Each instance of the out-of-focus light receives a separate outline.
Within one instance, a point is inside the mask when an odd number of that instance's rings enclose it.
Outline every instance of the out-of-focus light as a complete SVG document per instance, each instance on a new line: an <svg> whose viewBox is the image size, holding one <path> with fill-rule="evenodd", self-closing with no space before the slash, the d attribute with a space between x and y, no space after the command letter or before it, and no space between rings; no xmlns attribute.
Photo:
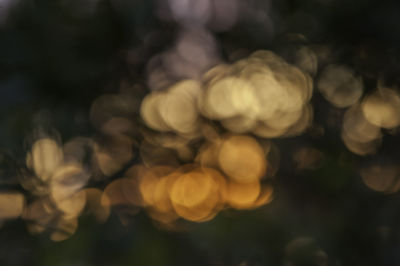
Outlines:
<svg viewBox="0 0 400 266"><path fill-rule="evenodd" d="M110 119L105 123L104 123L100 129L102 133L109 136L113 136L124 135L128 136L132 135L135 131L135 129L133 123L128 119L123 117L119 117L115 116Z"/></svg>
<svg viewBox="0 0 400 266"><path fill-rule="evenodd" d="M385 128L389 129L394 128L400 125L400 98L399 94L395 91L387 88L383 88L368 96L363 100L362 105L362 110L364 115L368 121L372 124L376 126Z"/></svg>
<svg viewBox="0 0 400 266"><path fill-rule="evenodd" d="M365 185L369 188L375 191L389 193L393 193L397 192L400 188L400 179L398 178L399 170L397 166L393 164L380 164L374 163L360 170L361 177Z"/></svg>
<svg viewBox="0 0 400 266"><path fill-rule="evenodd" d="M232 70L232 69L231 65L225 64L219 64L211 68L206 72L204 73L202 77L203 83L211 86L213 84L217 81L226 77L229 76Z"/></svg>
<svg viewBox="0 0 400 266"><path fill-rule="evenodd" d="M188 62L199 67L203 71L211 66L216 60L218 58L216 50L216 42L212 35L208 31L200 29L184 31L183 30L177 40L176 47L176 51L184 60Z"/></svg>
<svg viewBox="0 0 400 266"><path fill-rule="evenodd" d="M347 110L344 116L343 123L343 130L346 135L350 138L357 141L362 142L366 142L371 141L377 139L381 137L381 132L380 128L372 124L365 118L359 105L356 105L351 108Z"/></svg>
<svg viewBox="0 0 400 266"><path fill-rule="evenodd" d="M256 127L257 121L254 117L252 117L244 115L236 115L238 116L231 117L221 120L221 124L227 129L232 132L237 133L245 133Z"/></svg>
<svg viewBox="0 0 400 266"><path fill-rule="evenodd" d="M93 147L93 142L90 138L82 137L77 137L67 142L63 145L63 152L64 162L67 163L74 163L83 164L89 152Z"/></svg>
<svg viewBox="0 0 400 266"><path fill-rule="evenodd" d="M105 207L106 208L122 206L133 206L129 200L126 197L123 190L125 184L124 179L116 179L107 185L102 194L100 201L101 205Z"/></svg>
<svg viewBox="0 0 400 266"><path fill-rule="evenodd" d="M174 172L172 173L167 175L160 178L155 186L153 198L154 202L153 207L159 212L164 213L168 213L174 210L173 209L170 199L169 194L171 187L171 186L182 173L178 172Z"/></svg>
<svg viewBox="0 0 400 266"><path fill-rule="evenodd" d="M57 168L52 177L50 185L50 190L55 193L60 190L67 194L76 192L82 188L86 185L90 177L89 172L84 169L80 164L70 163L72 164L65 164Z"/></svg>
<svg viewBox="0 0 400 266"><path fill-rule="evenodd" d="M192 221L203 221L212 218L215 214L214 209L219 201L218 185L212 177L199 170L195 171L191 171L180 176L173 184L170 192L171 202L177 214L186 219Z"/></svg>
<svg viewBox="0 0 400 266"><path fill-rule="evenodd" d="M48 138L44 138L38 140L33 144L31 152L27 156L26 162L28 167L34 170L35 174L39 177L44 181L49 180L52 174L62 161L63 159L63 153L61 148L55 140Z"/></svg>
<svg viewBox="0 0 400 266"><path fill-rule="evenodd" d="M244 183L228 182L227 199L227 203L231 206L237 209L248 209L253 207L260 195L261 191L261 186L259 182L255 180L255 182L243 184Z"/></svg>
<svg viewBox="0 0 400 266"><path fill-rule="evenodd" d="M228 77L217 82L210 87L206 95L206 99L209 110L215 116L212 118L220 119L232 117L246 112L251 110L255 106L257 106L256 95L254 94L254 90L249 82L245 80L233 77Z"/></svg>
<svg viewBox="0 0 400 266"><path fill-rule="evenodd" d="M329 65L322 72L318 81L318 88L323 96L327 100L334 105L341 108L350 106L356 103L361 97L363 93L363 84L361 78L356 76L351 69L345 66L335 65Z"/></svg>
<svg viewBox="0 0 400 266"><path fill-rule="evenodd" d="M168 50L162 54L162 63L168 75L175 80L178 80L186 78L194 79L198 79L202 71L201 67L197 65L192 62L188 61L180 54L175 50Z"/></svg>
<svg viewBox="0 0 400 266"><path fill-rule="evenodd" d="M94 146L94 156L97 162L98 167L105 176L110 176L120 170L127 163L132 159L134 155L133 150L133 143L132 138L128 136L123 134L116 134L107 136L101 141L96 142Z"/></svg>
<svg viewBox="0 0 400 266"><path fill-rule="evenodd" d="M102 202L102 197L103 193L104 192L99 189L95 188L88 188L84 190L84 191L86 195L86 203L85 212L92 214L98 222L103 223L107 220L110 214L110 205L109 201L105 196L103 199L103 205Z"/></svg>
<svg viewBox="0 0 400 266"><path fill-rule="evenodd" d="M165 123L169 128L173 130L182 134L189 134L198 131L198 111L195 105L195 101L197 96L200 92L200 86L196 81L186 80L188 81L183 81L176 84L171 88L163 101L161 101L159 108L159 112Z"/></svg>
<svg viewBox="0 0 400 266"><path fill-rule="evenodd" d="M29 205L24 211L22 218L26 221L27 225L28 231L33 234L40 234L46 232L50 234L50 239L54 241L62 241L68 238L74 234L77 229L78 225L78 217L76 216L65 215L55 208L54 203L47 197L43 197L38 199L37 199Z"/></svg>
<svg viewBox="0 0 400 266"><path fill-rule="evenodd" d="M158 108L161 103L163 99L165 94L161 92L157 92L147 95L143 100L141 106L141 116L148 127L149 127L155 130L161 131L161 132L170 130L168 129L170 128L166 125L161 116Z"/></svg>
<svg viewBox="0 0 400 266"><path fill-rule="evenodd" d="M14 192L4 192L0 193L0 220L9 219L13 219L18 217L23 213L25 206L25 200L24 196L20 193Z"/></svg>
<svg viewBox="0 0 400 266"><path fill-rule="evenodd" d="M186 136L194 136L198 135L199 125L198 111L195 103L201 89L199 83L193 80L186 80L178 83L168 89L168 91L162 92L154 92L145 97L142 103L141 110L141 116L148 127L162 132L171 131Z"/></svg>
<svg viewBox="0 0 400 266"><path fill-rule="evenodd" d="M318 67L318 60L317 56L314 51L310 48L306 46L303 46L298 49L297 49L295 53L294 64L298 67L303 71L313 76L317 73Z"/></svg>
<svg viewBox="0 0 400 266"><path fill-rule="evenodd" d="M274 138L279 137L284 135L286 131L286 128L279 128L277 129L270 126L268 124L261 121L259 121L256 125L253 130L253 133L261 137L266 138Z"/></svg>
<svg viewBox="0 0 400 266"><path fill-rule="evenodd" d="M154 92L145 97L141 106L141 116L148 127L161 132L174 132L183 136L193 138L198 137L199 122L200 114L210 119L220 121L225 128L233 132L240 133L252 132L259 136L267 138L298 135L310 125L312 118L312 110L308 104L312 94L312 80L310 76L297 68L290 65L277 55L269 51L256 51L247 58L239 61L232 65L217 65L204 74L202 80L205 87L201 88L198 82L188 80L179 83L162 92Z"/></svg>
<svg viewBox="0 0 400 266"><path fill-rule="evenodd" d="M221 147L222 142L221 140L217 140L217 141L210 143L206 143L201 147L200 148L196 157L195 160L198 163L202 166L207 167L211 167L218 168L219 166L218 160L220 147Z"/></svg>
<svg viewBox="0 0 400 266"><path fill-rule="evenodd" d="M273 200L273 190L272 186L268 185L264 185L261 187L261 191L260 194L258 198L252 207L251 207L252 209L257 208L269 203Z"/></svg>
<svg viewBox="0 0 400 266"><path fill-rule="evenodd" d="M381 138L375 139L371 141L367 142L362 142L355 140L351 138L342 131L342 135L341 136L344 143L349 150L354 153L360 155L364 156L366 155L375 153L381 144Z"/></svg>
<svg viewBox="0 0 400 266"><path fill-rule="evenodd" d="M154 56L147 65L147 82L150 89L154 91L158 90L162 90L173 84L176 81L184 79L192 79L199 80L205 71L220 61L217 50L216 42L213 36L206 29L199 27L195 27L191 28L185 27L187 29L180 31L175 43L171 49L165 51L160 54Z"/></svg>
<svg viewBox="0 0 400 266"><path fill-rule="evenodd" d="M164 89L170 86L174 83L174 78L169 75L165 68L162 64L162 62L159 62L156 66L152 67L148 67L147 84L149 88L153 91L163 90ZM149 65L151 65L152 61L159 60L159 58L158 58L150 60Z"/></svg>
<svg viewBox="0 0 400 266"><path fill-rule="evenodd" d="M58 209L62 211L67 218L77 217L83 210L86 203L86 197L85 192L81 190L86 184L89 178L89 174L80 166L75 164L71 164L69 165L65 165L57 169L52 177L50 185L50 195L51 199Z"/></svg>
<svg viewBox="0 0 400 266"><path fill-rule="evenodd" d="M363 155L374 153L380 144L382 136L380 128L372 124L365 118L359 105L357 104L352 107L346 111L343 121L342 134L342 138L345 144L349 150L356 154Z"/></svg>
<svg viewBox="0 0 400 266"><path fill-rule="evenodd" d="M157 184L160 180L160 178L161 178L173 172L174 168L167 166L154 166L156 167L149 168L140 176L139 177L139 189L142 196L144 206L149 206L154 205L154 192L156 188Z"/></svg>
<svg viewBox="0 0 400 266"><path fill-rule="evenodd" d="M42 196L47 195L49 188L48 190L48 185L42 180L38 177L32 174L22 171L23 172L18 175L18 180L20 184L23 188L31 193L36 196Z"/></svg>
<svg viewBox="0 0 400 266"><path fill-rule="evenodd" d="M203 76L206 91L198 97L197 104L202 115L213 120L220 120L222 125L227 129L239 133L252 132L259 136L268 138L286 136L299 134L309 126L312 113L307 106L312 94L312 80L310 76L297 68L290 65L277 55L269 51L257 51L245 59L240 60L231 66L223 65L214 67Z"/></svg>
<svg viewBox="0 0 400 266"><path fill-rule="evenodd" d="M262 149L255 139L245 136L232 136L224 140L221 146L218 157L218 161L221 168L225 174L237 182L242 183L249 183L257 181L264 175L267 165L264 154Z"/></svg>
<svg viewBox="0 0 400 266"><path fill-rule="evenodd" d="M158 1L158 15L163 19L174 20L182 25L189 26L206 26L217 32L226 31L233 27L238 20L241 12L241 8L245 7L246 5L236 0L198 0L200 1L192 0L170 0L166 1Z"/></svg>
<svg viewBox="0 0 400 266"><path fill-rule="evenodd" d="M44 232L49 227L52 222L58 215L57 210L52 203L48 197L44 197L37 199L28 205L23 214L22 217L27 223L28 231L33 234L39 234Z"/></svg>
<svg viewBox="0 0 400 266"><path fill-rule="evenodd" d="M92 104L90 112L90 119L92 124L101 132L94 141L90 140L86 144L81 140L79 144L75 141L75 152L81 151L86 148L93 150L95 162L97 163L98 176L110 176L120 170L128 162L134 157L133 148L133 136L137 133L137 129L132 122L131 118L137 114L138 110L138 103L135 95L131 88L122 87L120 94L108 94L98 97ZM72 149L72 146L68 148Z"/></svg>
<svg viewBox="0 0 400 266"><path fill-rule="evenodd" d="M109 184L105 188L100 200L100 205L106 210L110 208L117 214L120 219L121 223L125 225L129 224L132 220L133 216L139 212L139 206L133 204L127 196L125 191L127 183L125 178L121 178L115 180ZM132 191L133 194L136 191Z"/></svg>
<svg viewBox="0 0 400 266"><path fill-rule="evenodd" d="M168 0L169 5L173 15L175 19L183 23L200 24L204 24L208 19L210 15L210 8L211 8L210 4L211 0L198 0L200 1L192 0Z"/></svg>
<svg viewBox="0 0 400 266"><path fill-rule="evenodd" d="M53 231L50 235L51 240L56 242L63 241L71 237L76 231L78 227L78 220L76 217L68 219L64 217L61 217L57 219L57 221L51 226L53 227Z"/></svg>
<svg viewBox="0 0 400 266"><path fill-rule="evenodd" d="M297 136L303 133L308 128L312 125L313 121L314 113L313 108L311 104L308 104L302 109L300 118L293 124L287 128L287 129L283 136L286 137L290 137Z"/></svg>
<svg viewBox="0 0 400 266"><path fill-rule="evenodd" d="M158 145L152 144L146 141L143 141L140 145L140 156L142 161L144 165L148 166L163 165L171 165L175 166L179 165L179 161L178 157L176 153L173 149L169 148L166 148Z"/></svg>
<svg viewBox="0 0 400 266"><path fill-rule="evenodd" d="M134 206L144 206L143 198L140 191L140 187L142 176L146 175L148 171L148 168L142 165L134 165L125 172L124 176L121 180L120 184L122 192L124 199Z"/></svg>

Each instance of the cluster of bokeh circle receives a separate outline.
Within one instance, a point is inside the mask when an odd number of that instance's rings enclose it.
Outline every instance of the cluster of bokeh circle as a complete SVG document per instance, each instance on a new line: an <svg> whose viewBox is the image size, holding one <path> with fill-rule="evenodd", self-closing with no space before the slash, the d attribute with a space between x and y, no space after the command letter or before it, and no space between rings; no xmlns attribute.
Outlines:
<svg viewBox="0 0 400 266"><path fill-rule="evenodd" d="M119 93L102 95L93 102L90 113L91 121L98 132L95 137L77 137L63 143L59 134L39 131L35 133L26 156L25 165L19 176L19 183L31 196L18 192L8 192L0 194L2 221L22 217L27 223L29 231L34 234L49 233L51 239L57 241L66 239L77 230L79 215L90 213L100 222L105 222L113 209L124 223L139 211L144 210L157 224L168 229L178 229L182 221L203 222L212 219L220 212L228 208L241 210L258 208L271 202L274 197L274 189L271 181L279 166L279 152L272 139L300 135L313 124L313 109L310 103L315 82L323 97L337 108L348 108L343 118L342 139L350 151L361 156L375 152L383 135L381 128L392 129L400 124L400 97L394 89L382 87L364 97L362 79L348 67L340 65L328 65L314 82L310 64L290 64L272 51L259 50L231 64L217 64L204 72L200 79L184 79L169 85L165 89L153 90L140 101L136 94L137 87L122 88ZM382 192L396 192L399 186L394 181L398 171L395 166L374 164L360 170L361 177L369 188ZM317 57L310 49L303 47L302 54L308 56L306 61L314 64ZM103 187L93 184L104 183Z"/></svg>

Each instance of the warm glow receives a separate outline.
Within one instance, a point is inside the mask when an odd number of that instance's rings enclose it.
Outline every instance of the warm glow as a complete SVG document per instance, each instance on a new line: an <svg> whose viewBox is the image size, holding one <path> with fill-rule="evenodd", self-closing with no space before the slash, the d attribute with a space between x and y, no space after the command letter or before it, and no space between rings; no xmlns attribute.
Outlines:
<svg viewBox="0 0 400 266"><path fill-rule="evenodd" d="M226 139L221 146L218 157L219 165L225 174L237 182L244 183L249 183L257 181L263 176L266 169L266 160L262 149L255 139L245 136L233 136Z"/></svg>
<svg viewBox="0 0 400 266"><path fill-rule="evenodd" d="M42 179L42 180L47 181L51 176L53 172L62 161L63 159L63 155L62 150L56 141L52 139L48 138L38 139L33 145L32 148L31 153L29 153L26 160L27 162L27 166L33 169L36 175Z"/></svg>
<svg viewBox="0 0 400 266"><path fill-rule="evenodd" d="M369 122L374 125L379 127L391 129L400 125L400 98L399 94L395 91L387 88L383 88L378 91L366 97L362 104L362 110L364 115Z"/></svg>
<svg viewBox="0 0 400 266"><path fill-rule="evenodd" d="M25 205L25 199L23 195L19 193L7 192L2 192L4 193L0 193L0 220L7 219L13 219L18 217L23 213Z"/></svg>
<svg viewBox="0 0 400 266"><path fill-rule="evenodd" d="M260 183L256 181L256 182L244 184L240 184L235 182L229 182L228 185L227 201L229 205L237 209L247 209L253 207L260 195L261 191L261 187Z"/></svg>
<svg viewBox="0 0 400 266"><path fill-rule="evenodd" d="M171 201L177 214L188 220L195 221L203 221L208 219L215 215L214 211L219 199L218 186L214 179L209 175L198 169L182 175L174 182L170 192Z"/></svg>

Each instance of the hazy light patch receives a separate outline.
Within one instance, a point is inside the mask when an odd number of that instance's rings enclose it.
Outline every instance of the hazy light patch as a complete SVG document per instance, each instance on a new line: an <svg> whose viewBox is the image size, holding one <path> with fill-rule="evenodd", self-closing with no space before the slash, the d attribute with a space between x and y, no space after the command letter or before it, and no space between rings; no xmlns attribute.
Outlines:
<svg viewBox="0 0 400 266"><path fill-rule="evenodd" d="M169 0L167 1L161 1L158 3L159 7L159 16L164 19L172 19L183 25L200 26L207 26L216 31L226 31L235 25L240 16L241 8L243 4L236 0Z"/></svg>
<svg viewBox="0 0 400 266"><path fill-rule="evenodd" d="M355 75L351 69L345 66L335 65L330 65L324 69L319 78L318 83L318 88L324 98L334 105L341 108L350 106L356 103L361 97L363 93L363 84L361 78Z"/></svg>
<svg viewBox="0 0 400 266"><path fill-rule="evenodd" d="M400 98L399 94L395 91L387 88L383 88L368 96L363 100L362 105L362 110L364 115L369 122L374 125L380 127L390 129L399 126L400 122Z"/></svg>
<svg viewBox="0 0 400 266"><path fill-rule="evenodd" d="M184 80L170 87L167 91L161 92L154 92L148 95L143 101L141 107L141 116L148 127L163 132L174 132L185 137L195 137L198 133L200 124L198 110L195 103L201 89L199 83L193 80Z"/></svg>
<svg viewBox="0 0 400 266"><path fill-rule="evenodd" d="M26 163L28 167L34 170L35 174L39 177L44 181L49 180L52 174L58 166L62 163L63 157L63 153L61 148L55 140L48 138L44 138L38 140L33 144L31 152L27 154Z"/></svg>
<svg viewBox="0 0 400 266"><path fill-rule="evenodd" d="M227 201L229 205L237 209L247 209L252 208L256 202L261 192L261 184L257 181L252 183L242 184L234 182L229 182L228 185Z"/></svg>
<svg viewBox="0 0 400 266"><path fill-rule="evenodd" d="M301 47L295 51L295 55L294 64L300 69L305 72L311 74L309 75L315 76L317 72L318 68L318 59L316 54L311 48L306 46Z"/></svg>
<svg viewBox="0 0 400 266"><path fill-rule="evenodd" d="M56 242L63 241L67 239L73 235L76 231L78 227L78 221L76 217L75 218L71 218L69 219L64 217L60 217L54 224L54 228L53 231L50 235L51 240Z"/></svg>
<svg viewBox="0 0 400 266"><path fill-rule="evenodd" d="M267 166L266 160L262 149L255 139L245 136L232 136L223 141L218 156L218 161L221 168L225 174L237 182L242 183L249 183L257 181L263 176L266 170Z"/></svg>
<svg viewBox="0 0 400 266"><path fill-rule="evenodd" d="M170 195L172 204L177 214L186 219L192 221L203 221L208 220L213 217L216 213L214 210L217 205L219 200L218 185L211 176L205 173L200 169L191 171L182 175L176 180L171 188Z"/></svg>
<svg viewBox="0 0 400 266"><path fill-rule="evenodd" d="M130 121L124 118L114 117L106 122L101 129L103 133L95 143L94 146L94 154L99 170L106 176L110 176L118 171L130 161L134 157L133 144L133 140L130 133L135 131Z"/></svg>
<svg viewBox="0 0 400 266"><path fill-rule="evenodd" d="M344 116L342 130L342 138L345 144L350 151L359 155L365 155L373 153L376 151L380 144L382 136L380 128L370 123L365 117L361 109L360 105L357 104L347 110Z"/></svg>
<svg viewBox="0 0 400 266"><path fill-rule="evenodd" d="M399 170L397 165L388 163L384 164L380 163L373 163L368 166L361 169L360 172L363 181L366 186L371 189L375 191L389 193L393 193L397 192L400 188Z"/></svg>
<svg viewBox="0 0 400 266"><path fill-rule="evenodd" d="M25 206L25 198L21 193L13 192L3 192L1 193L0 194L0 220L9 219L14 219L18 217L23 213Z"/></svg>
<svg viewBox="0 0 400 266"><path fill-rule="evenodd" d="M79 216L83 209L86 203L86 195L81 189L85 186L89 179L89 175L86 171L82 169L80 165L71 164L69 165L65 165L57 169L52 178L50 185L50 193L51 199L55 204L59 210L60 210L64 213L65 217L70 218Z"/></svg>

